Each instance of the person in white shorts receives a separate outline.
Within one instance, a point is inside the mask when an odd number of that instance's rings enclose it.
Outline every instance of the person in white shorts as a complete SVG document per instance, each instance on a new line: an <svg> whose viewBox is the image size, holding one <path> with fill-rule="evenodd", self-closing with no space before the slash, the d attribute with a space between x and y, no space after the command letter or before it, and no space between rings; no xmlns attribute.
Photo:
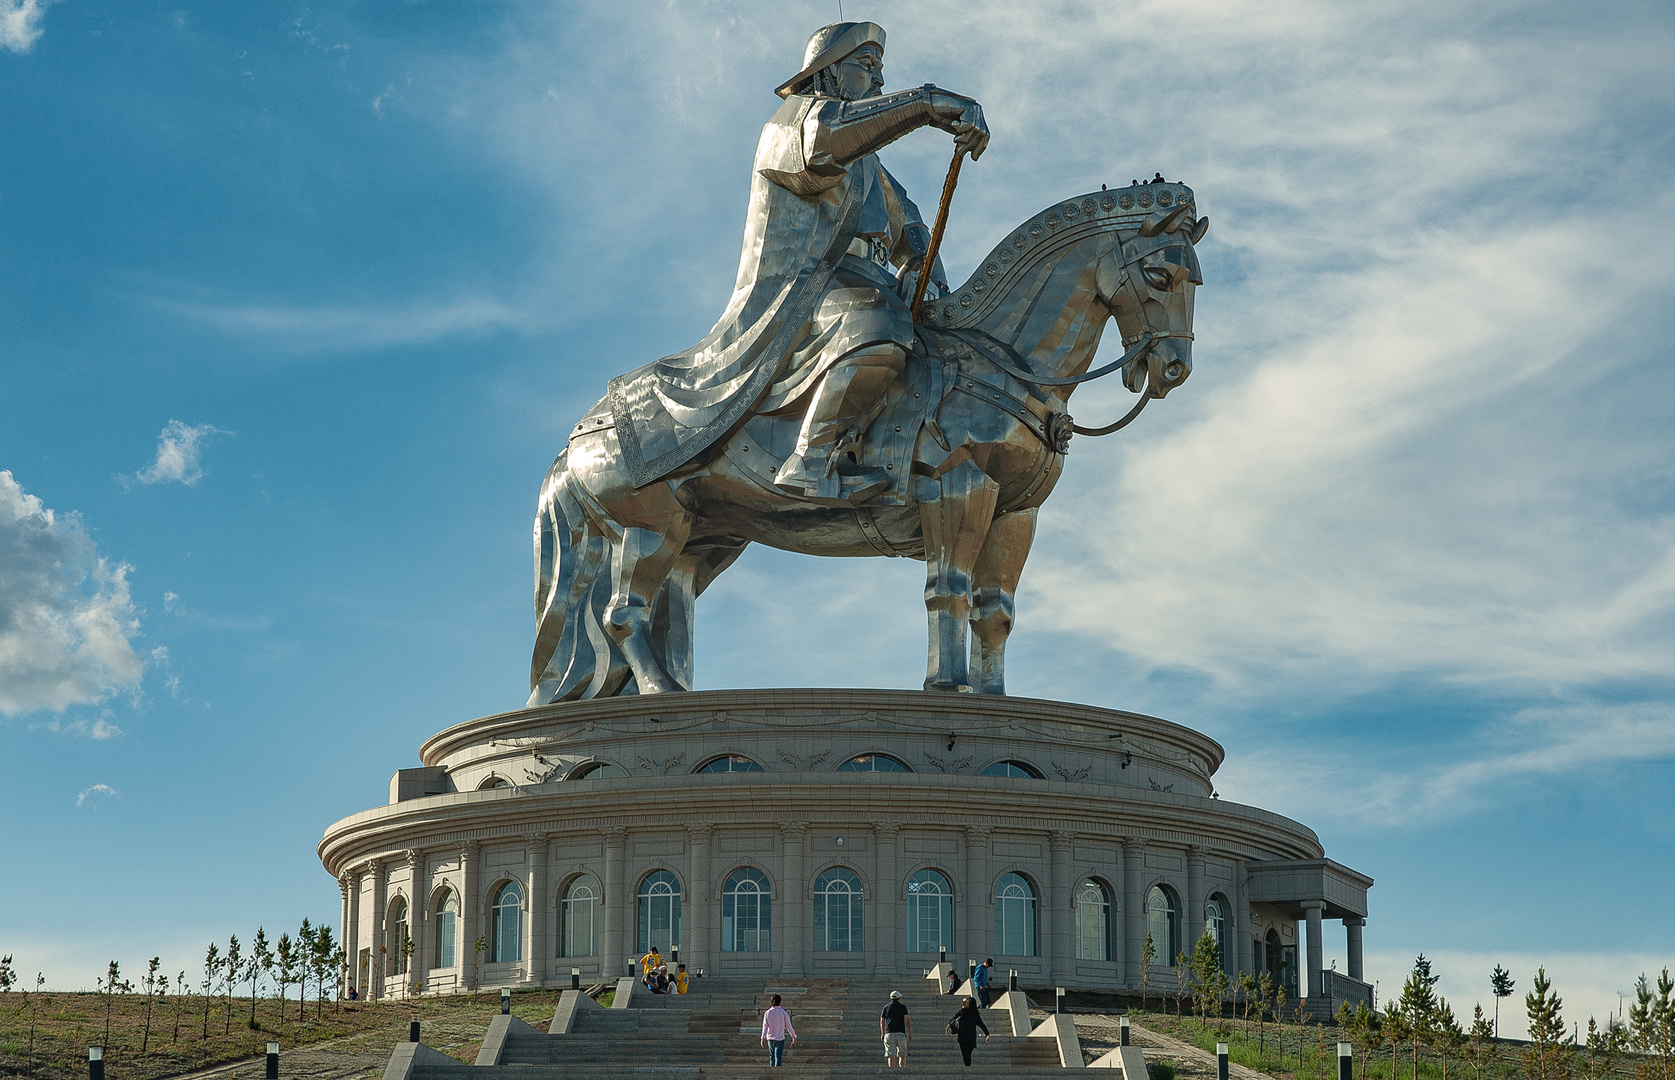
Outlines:
<svg viewBox="0 0 1675 1080"><path fill-rule="evenodd" d="M887 1067L904 1066L906 1045L911 1039L911 1020L908 1015L908 1010L899 991L892 991L889 1002L881 1012L880 1027Z"/></svg>

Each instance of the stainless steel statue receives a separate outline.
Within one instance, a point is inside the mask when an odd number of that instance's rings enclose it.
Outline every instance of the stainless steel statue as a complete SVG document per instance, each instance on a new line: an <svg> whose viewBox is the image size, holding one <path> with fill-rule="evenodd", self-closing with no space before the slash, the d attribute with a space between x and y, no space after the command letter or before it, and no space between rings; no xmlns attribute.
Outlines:
<svg viewBox="0 0 1675 1080"><path fill-rule="evenodd" d="M1005 237L963 287L950 291L917 208L876 157L876 150L922 125L950 131L959 154L981 155L989 136L977 102L932 86L882 95L885 32L872 23L839 23L812 36L801 71L777 90L786 102L764 128L757 151L746 234L734 294L714 329L698 345L612 380L607 394L573 430L542 488L535 530L537 632L529 704L690 688L694 599L752 542L813 555L922 557L930 624L927 689L1000 694L1014 595L1040 506L1056 483L1072 431L1101 435L1121 426L1189 375L1193 288L1202 281L1193 248L1207 227L1184 185L1161 181L1083 195L1048 208ZM1064 409L1075 384L1119 370L1140 401L1125 419L1101 429L1079 428ZM1108 320L1115 317L1128 351L1096 371L1088 371ZM917 324L906 305L929 254L933 288Z"/></svg>

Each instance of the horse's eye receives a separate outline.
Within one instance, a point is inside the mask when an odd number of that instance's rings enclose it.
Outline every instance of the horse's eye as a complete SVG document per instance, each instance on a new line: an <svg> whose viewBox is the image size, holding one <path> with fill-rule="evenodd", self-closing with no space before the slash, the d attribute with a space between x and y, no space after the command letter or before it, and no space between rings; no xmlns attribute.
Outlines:
<svg viewBox="0 0 1675 1080"><path fill-rule="evenodd" d="M1145 277L1154 288L1161 290L1169 289L1171 282L1171 274L1166 270L1154 267L1146 267L1144 271Z"/></svg>

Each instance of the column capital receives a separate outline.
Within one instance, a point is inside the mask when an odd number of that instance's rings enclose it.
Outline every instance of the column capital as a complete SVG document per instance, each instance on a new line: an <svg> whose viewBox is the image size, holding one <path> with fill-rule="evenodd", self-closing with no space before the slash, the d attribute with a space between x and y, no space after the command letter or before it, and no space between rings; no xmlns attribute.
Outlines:
<svg viewBox="0 0 1675 1080"><path fill-rule="evenodd" d="M467 859L474 858L481 852L481 845L476 839L469 839L460 842L459 847L459 853L462 859Z"/></svg>
<svg viewBox="0 0 1675 1080"><path fill-rule="evenodd" d="M1305 912L1323 912L1326 906L1325 902L1321 900L1302 900L1299 905Z"/></svg>
<svg viewBox="0 0 1675 1080"><path fill-rule="evenodd" d="M1356 916L1352 916L1343 918L1342 923L1347 927L1360 927L1364 926L1366 921L1364 917Z"/></svg>
<svg viewBox="0 0 1675 1080"><path fill-rule="evenodd" d="M600 831L607 844L622 844L625 840L628 830L626 826L620 825L603 827Z"/></svg>
<svg viewBox="0 0 1675 1080"><path fill-rule="evenodd" d="M781 823L780 828L783 840L788 843L802 843L809 827L809 821L788 821Z"/></svg>
<svg viewBox="0 0 1675 1080"><path fill-rule="evenodd" d="M1143 855L1148 845L1148 841L1145 837L1132 836L1123 838L1121 842L1127 854L1138 856Z"/></svg>
<svg viewBox="0 0 1675 1080"><path fill-rule="evenodd" d="M1205 857L1206 852L1206 848L1199 844L1192 844L1187 847L1187 853L1189 858L1201 860Z"/></svg>
<svg viewBox="0 0 1675 1080"><path fill-rule="evenodd" d="M1075 830L1054 830L1049 833L1050 846L1055 850L1061 850L1072 844L1077 834Z"/></svg>
<svg viewBox="0 0 1675 1080"><path fill-rule="evenodd" d="M993 832L993 826L972 824L965 826L964 831L967 842L974 844L986 841Z"/></svg>
<svg viewBox="0 0 1675 1080"><path fill-rule="evenodd" d="M716 825L712 822L687 823L686 828L690 843L696 843L707 842L714 833Z"/></svg>
<svg viewBox="0 0 1675 1080"><path fill-rule="evenodd" d="M894 844L898 837L901 826L900 822L875 822L873 827L876 841L881 844Z"/></svg>
<svg viewBox="0 0 1675 1080"><path fill-rule="evenodd" d="M351 876L346 872L338 876L338 881L340 888L340 894L346 901L351 890Z"/></svg>
<svg viewBox="0 0 1675 1080"><path fill-rule="evenodd" d="M543 832L536 832L525 835L526 842L532 845L543 845L548 838L548 834Z"/></svg>
<svg viewBox="0 0 1675 1080"><path fill-rule="evenodd" d="M403 854L409 866L416 868L424 861L425 856L423 850L416 847L405 850Z"/></svg>

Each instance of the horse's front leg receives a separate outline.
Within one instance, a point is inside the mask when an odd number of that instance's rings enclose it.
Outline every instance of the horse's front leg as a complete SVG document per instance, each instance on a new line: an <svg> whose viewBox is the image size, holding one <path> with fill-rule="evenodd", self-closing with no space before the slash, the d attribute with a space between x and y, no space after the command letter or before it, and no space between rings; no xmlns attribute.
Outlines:
<svg viewBox="0 0 1675 1080"><path fill-rule="evenodd" d="M968 666L968 621L973 607L973 577L979 555L993 519L999 488L974 461L967 460L941 477L934 500L920 502L920 518L924 540L927 570L926 601L929 624L929 649L925 690L971 691Z"/></svg>
<svg viewBox="0 0 1675 1080"><path fill-rule="evenodd" d="M621 539L613 546L612 565L614 590L605 612L604 627L632 668L640 694L680 691L683 685L660 665L651 637L651 621L657 596L682 550L692 524L689 515L673 515L660 530L638 527L624 527Z"/></svg>
<svg viewBox="0 0 1675 1080"><path fill-rule="evenodd" d="M977 560L974 582L974 605L972 615L971 667L976 691L985 694L1004 695L1004 657L1007 640L1013 626L1016 589L1033 540L1037 510L1031 509L1003 514L993 520Z"/></svg>

